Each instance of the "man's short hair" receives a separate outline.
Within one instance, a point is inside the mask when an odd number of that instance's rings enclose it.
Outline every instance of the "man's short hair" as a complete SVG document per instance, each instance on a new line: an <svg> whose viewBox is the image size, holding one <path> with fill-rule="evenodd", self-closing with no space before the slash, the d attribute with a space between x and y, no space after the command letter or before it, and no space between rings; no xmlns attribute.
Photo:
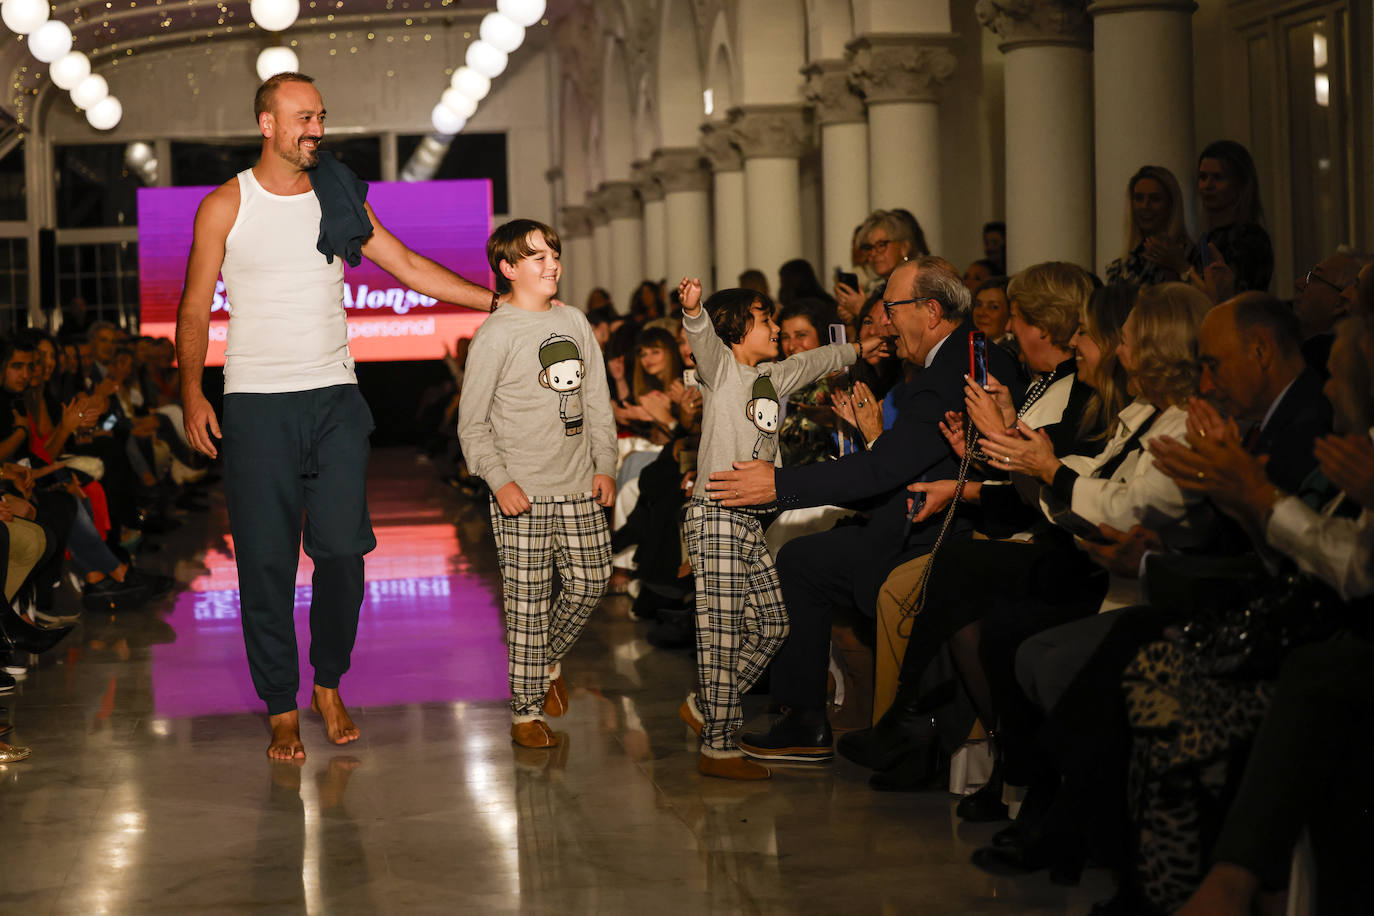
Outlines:
<svg viewBox="0 0 1374 916"><path fill-rule="evenodd" d="M712 321L715 332L727 345L740 343L751 328L754 318L752 311L754 303L759 302L771 315L775 305L770 297L753 289L732 288L718 291L708 298L704 306Z"/></svg>
<svg viewBox="0 0 1374 916"><path fill-rule="evenodd" d="M1005 236L1006 232L1006 225L1004 221L990 221L983 224L982 231L985 236L989 232L998 232Z"/></svg>
<svg viewBox="0 0 1374 916"><path fill-rule="evenodd" d="M310 84L315 82L314 78L305 74L297 72L283 72L270 77L259 86L255 94L254 105L254 117L256 123L262 113L271 111L274 103L276 94L281 85L290 82L298 82Z"/></svg>
<svg viewBox="0 0 1374 916"><path fill-rule="evenodd" d="M548 247L561 256L561 241L556 231L544 223L529 219L515 219L501 225L492 233L487 242L487 255L489 264L495 276L496 291L501 294L509 293L512 287L509 280L501 273L499 265L503 260L513 266L521 260L535 254L536 250L528 240L534 232L540 233Z"/></svg>
<svg viewBox="0 0 1374 916"><path fill-rule="evenodd" d="M1264 293L1255 292L1242 294L1236 298L1233 315L1237 334L1242 336L1259 331L1267 333L1273 338L1277 350L1283 357L1290 358L1300 354L1302 341L1301 328L1298 318L1291 308L1276 298Z"/></svg>
<svg viewBox="0 0 1374 916"><path fill-rule="evenodd" d="M951 262L938 256L925 255L914 258L911 262L917 269L912 296L921 299L935 299L941 306L943 316L946 320L961 322L970 318L971 312L972 295L963 282L961 274Z"/></svg>
<svg viewBox="0 0 1374 916"><path fill-rule="evenodd" d="M86 335L87 342L93 342L101 331L108 330L112 332L116 331L116 327L112 322L102 320L93 323L87 328Z"/></svg>

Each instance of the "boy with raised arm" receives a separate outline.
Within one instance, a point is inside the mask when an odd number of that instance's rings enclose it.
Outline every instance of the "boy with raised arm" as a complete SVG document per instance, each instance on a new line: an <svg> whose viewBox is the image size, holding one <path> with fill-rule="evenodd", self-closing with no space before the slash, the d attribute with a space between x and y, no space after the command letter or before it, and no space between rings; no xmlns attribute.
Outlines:
<svg viewBox="0 0 1374 916"><path fill-rule="evenodd" d="M689 694L678 714L700 737L699 771L706 776L745 780L770 778L769 769L745 757L735 745L735 736L743 722L740 697L758 679L787 635L788 623L777 574L765 542L762 517L771 513L770 506L727 508L708 498L705 486L713 471L729 470L735 462L757 459L776 461L780 398L887 346L880 337L849 344L833 344L777 361L779 332L770 298L753 290L729 289L716 292L702 308L700 282L684 278L679 288L685 331L695 356L704 402L696 488L684 514L684 536L696 581L698 693Z"/></svg>
<svg viewBox="0 0 1374 916"><path fill-rule="evenodd" d="M519 218L497 228L487 242L488 260L497 278L497 290L510 298L481 325L470 345L458 428L462 450L471 471L485 480L491 491L491 515L503 584L512 714L511 740L522 747L549 748L560 743L543 718L563 715L569 703L560 664L603 594L611 571L611 546L604 508L612 505L615 495L616 433L602 359L590 324L579 310L553 303L561 274L559 237L548 225ZM560 593L553 601L554 566L559 573Z"/></svg>

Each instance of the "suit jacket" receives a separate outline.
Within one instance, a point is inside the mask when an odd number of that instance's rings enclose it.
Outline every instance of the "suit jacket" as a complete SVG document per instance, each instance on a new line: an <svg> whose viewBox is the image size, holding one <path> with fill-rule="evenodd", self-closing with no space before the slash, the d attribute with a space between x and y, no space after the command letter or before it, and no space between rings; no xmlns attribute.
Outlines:
<svg viewBox="0 0 1374 916"><path fill-rule="evenodd" d="M1270 456L1266 474L1274 484L1288 493L1298 493L1305 481L1317 465L1313 452L1316 438L1330 434L1332 428L1333 410L1322 391L1324 381L1312 368L1305 368L1281 398L1267 424L1250 447L1253 454Z"/></svg>
<svg viewBox="0 0 1374 916"><path fill-rule="evenodd" d="M959 465L938 426L947 410L963 411L965 376L969 372L968 334L976 329L966 320L941 345L931 365L922 369L898 394L896 422L876 440L871 450L820 463L777 470L775 480L780 510L812 506L869 504L875 506L865 532L893 553L923 554L933 542L943 521L940 514L913 528L904 545L901 541L907 515L907 484L917 480L954 479ZM1011 379L1007 386L1018 403L1023 392L1019 368L1001 347L989 346L987 353L989 373L1000 380Z"/></svg>

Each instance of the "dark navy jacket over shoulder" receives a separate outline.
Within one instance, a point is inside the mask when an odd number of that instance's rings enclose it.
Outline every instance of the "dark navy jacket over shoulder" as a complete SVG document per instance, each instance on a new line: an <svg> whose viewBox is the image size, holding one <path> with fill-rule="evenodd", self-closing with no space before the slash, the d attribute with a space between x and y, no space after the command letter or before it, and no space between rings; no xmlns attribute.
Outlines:
<svg viewBox="0 0 1374 916"><path fill-rule="evenodd" d="M337 254L351 267L357 267L362 261L362 246L372 234L372 224L364 206L369 186L330 153L321 150L317 167L307 172L321 209L320 233L316 247L331 264Z"/></svg>

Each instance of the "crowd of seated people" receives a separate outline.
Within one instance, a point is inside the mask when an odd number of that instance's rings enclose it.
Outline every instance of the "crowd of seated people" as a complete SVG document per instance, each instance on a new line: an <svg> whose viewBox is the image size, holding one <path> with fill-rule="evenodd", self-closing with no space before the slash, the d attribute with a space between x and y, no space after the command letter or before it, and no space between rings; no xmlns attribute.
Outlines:
<svg viewBox="0 0 1374 916"><path fill-rule="evenodd" d="M976 745L991 754L991 775L957 805L962 820L1007 822L972 864L999 875L1047 871L1054 882L1075 883L1085 864L1111 869L1118 891L1099 913L1245 913L1282 899L1296 847L1312 849L1321 911L1360 911L1359 862L1370 850L1369 791L1349 762L1369 758L1374 578L1374 264L1344 247L1300 272L1291 299L1271 294L1274 265L1254 163L1242 145L1222 140L1201 150L1194 179L1203 231L1189 235L1182 185L1166 168L1145 164L1130 177L1123 247L1099 279L1088 266L1048 261L1007 274L1004 224L984 227L985 256L964 271L928 253L918 221L903 210L879 210L854 231L852 273L825 290L804 260L785 263L775 279L750 269L738 281L777 311L779 358L827 343L839 324L851 340L876 334L894 339L896 357L878 357L793 394L782 410L779 465L727 471L716 491L728 504L776 506L770 532L791 630L761 687L775 716L738 739L742 751L764 760L829 761L835 752L869 770L874 790L917 791L950 786L950 759ZM693 481L701 401L672 298L652 281L635 290L625 315L600 290L587 306L606 356L622 441L614 590L628 590L655 646L691 647L694 584L679 533L681 507ZM976 329L990 342L986 385L969 380L968 337ZM862 691L859 717L842 714Z"/></svg>
<svg viewBox="0 0 1374 916"><path fill-rule="evenodd" d="M0 341L0 368L3 372L0 412L0 541L6 548L4 607L0 609L0 694L12 692L40 654L56 646L85 614L102 617L138 609L170 592L173 579L138 567L137 555L158 549L151 539L179 527L178 516L205 508L193 486L205 479L208 469L185 441L172 341L132 336L108 322L93 321L80 333L59 338L39 329L19 330ZM74 584L78 600L60 593L64 578ZM0 745L0 752L12 756L27 750Z"/></svg>

